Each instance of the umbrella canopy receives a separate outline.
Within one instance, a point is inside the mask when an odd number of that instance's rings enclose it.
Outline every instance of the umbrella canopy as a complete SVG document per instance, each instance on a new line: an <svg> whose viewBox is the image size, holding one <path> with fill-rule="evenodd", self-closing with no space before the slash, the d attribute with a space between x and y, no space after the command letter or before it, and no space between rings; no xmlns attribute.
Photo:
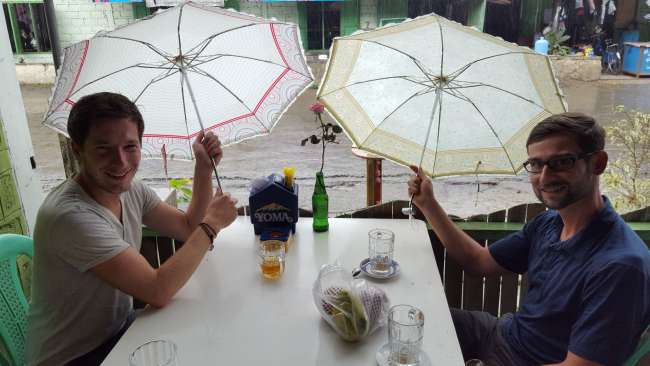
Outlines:
<svg viewBox="0 0 650 366"><path fill-rule="evenodd" d="M138 107L144 117L143 157L160 157L163 149L171 158L192 159L191 140L203 129L216 133L225 145L270 132L288 106L312 81L312 75L306 64L296 25L264 19L224 9L206 7L191 3L185 3L111 32L101 34L67 48L44 123L65 135L68 115L75 102L85 95L105 91L120 93L131 99Z"/></svg>
<svg viewBox="0 0 650 366"><path fill-rule="evenodd" d="M525 142L532 127L549 115L566 111L566 106L552 71L548 57L432 14L372 31L335 39L324 79L317 95L357 147L405 165L419 165L431 176L474 174L512 174L519 171L526 156Z"/></svg>

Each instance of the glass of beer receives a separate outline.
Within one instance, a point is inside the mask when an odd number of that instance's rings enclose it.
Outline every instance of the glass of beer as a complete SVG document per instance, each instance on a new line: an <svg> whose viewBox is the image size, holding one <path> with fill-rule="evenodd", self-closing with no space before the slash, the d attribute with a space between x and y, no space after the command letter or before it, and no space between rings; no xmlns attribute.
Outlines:
<svg viewBox="0 0 650 366"><path fill-rule="evenodd" d="M391 270L393 260L394 242L395 235L392 231L385 229L373 229L368 233L369 239L369 259L370 263L369 270L374 273L381 275L387 275Z"/></svg>
<svg viewBox="0 0 650 366"><path fill-rule="evenodd" d="M284 242L276 240L260 241L258 254L260 270L264 278L271 279L276 279L280 277L284 270L285 252L286 248Z"/></svg>

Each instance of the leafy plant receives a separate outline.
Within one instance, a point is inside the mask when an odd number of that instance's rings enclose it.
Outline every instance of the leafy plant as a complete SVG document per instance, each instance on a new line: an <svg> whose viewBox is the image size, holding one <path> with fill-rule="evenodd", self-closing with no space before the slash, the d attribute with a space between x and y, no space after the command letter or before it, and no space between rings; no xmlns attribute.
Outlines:
<svg viewBox="0 0 650 366"><path fill-rule="evenodd" d="M318 102L316 102L310 106L310 110L316 115L316 121L320 122L319 133L312 135L306 138L301 141L301 146L305 146L309 142L312 144L322 144L322 151L320 172L322 173L324 166L326 143L338 143L335 136L343 131L340 126L329 123L325 124L322 119L322 114L324 111L324 105Z"/></svg>
<svg viewBox="0 0 650 366"><path fill-rule="evenodd" d="M548 29L543 33L544 37L549 43L549 53L553 55L565 56L570 53L570 48L561 44L565 42L570 39L570 36L565 34L565 30L552 30Z"/></svg>
<svg viewBox="0 0 650 366"><path fill-rule="evenodd" d="M608 169L603 176L605 186L616 195L613 199L614 206L623 211L629 211L650 205L650 178L647 173L650 169L650 113L633 110L626 110L624 106L620 105L613 109L620 118L615 119L612 126L606 129L610 142L622 149L617 159L609 163Z"/></svg>
<svg viewBox="0 0 650 366"><path fill-rule="evenodd" d="M168 182L169 187L177 190L181 195L176 199L181 203L186 203L190 202L192 195L192 180L187 178L179 178L175 179L170 179Z"/></svg>

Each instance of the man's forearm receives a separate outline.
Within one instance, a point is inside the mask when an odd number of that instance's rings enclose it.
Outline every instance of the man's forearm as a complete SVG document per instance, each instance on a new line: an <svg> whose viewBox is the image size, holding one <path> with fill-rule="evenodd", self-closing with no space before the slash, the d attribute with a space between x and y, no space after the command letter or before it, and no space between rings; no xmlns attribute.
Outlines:
<svg viewBox="0 0 650 366"><path fill-rule="evenodd" d="M467 271L478 274L482 274L483 270L478 259L481 246L472 238L454 224L436 200L433 200L425 207L421 209L425 217L444 246L453 259L455 260Z"/></svg>
<svg viewBox="0 0 650 366"><path fill-rule="evenodd" d="M212 176L211 172L207 172L195 166L195 170L193 182L193 190L192 197L186 215L190 231L194 230L205 216L207 208L213 195L212 180Z"/></svg>
<svg viewBox="0 0 650 366"><path fill-rule="evenodd" d="M193 232L180 250L172 256L157 270L157 274L155 302L150 302L150 304L157 307L161 307L167 304L171 299L189 279L197 268L205 254L210 243L205 234L199 228Z"/></svg>

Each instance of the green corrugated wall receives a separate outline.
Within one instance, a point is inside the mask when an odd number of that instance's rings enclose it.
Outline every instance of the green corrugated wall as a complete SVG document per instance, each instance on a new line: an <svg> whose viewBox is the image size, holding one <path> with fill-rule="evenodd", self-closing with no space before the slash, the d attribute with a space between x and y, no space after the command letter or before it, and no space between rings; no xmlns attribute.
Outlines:
<svg viewBox="0 0 650 366"><path fill-rule="evenodd" d="M350 35L359 29L360 16L359 15L359 0L347 0L342 3L341 18L341 30L342 36Z"/></svg>

